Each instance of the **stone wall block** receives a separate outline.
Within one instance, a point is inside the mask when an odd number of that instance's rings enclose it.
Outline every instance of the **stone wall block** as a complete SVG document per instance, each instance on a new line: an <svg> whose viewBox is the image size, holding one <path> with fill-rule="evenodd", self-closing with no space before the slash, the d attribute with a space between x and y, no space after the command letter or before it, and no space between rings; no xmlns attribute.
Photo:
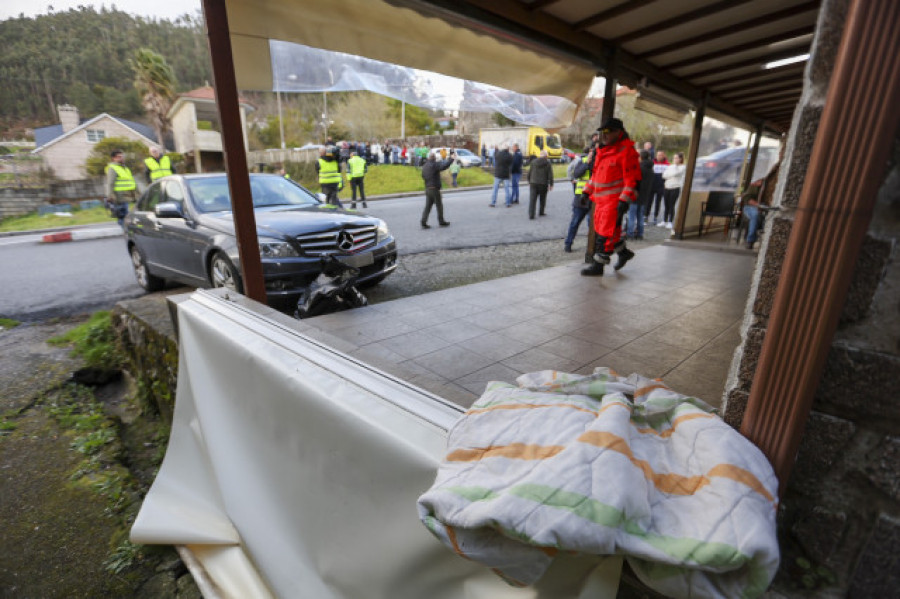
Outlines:
<svg viewBox="0 0 900 599"><path fill-rule="evenodd" d="M817 94L824 98L834 69L834 65L847 16L850 4L849 0L827 0L820 11L817 26L817 32L810 53L810 57L806 73L807 82Z"/></svg>
<svg viewBox="0 0 900 599"><path fill-rule="evenodd" d="M900 521L881 513L877 521L863 551L851 580L847 596L852 599L900 599Z"/></svg>
<svg viewBox="0 0 900 599"><path fill-rule="evenodd" d="M845 449L857 430L856 425L849 421L813 411L810 415L800 446L790 482L791 490L810 496L815 496L826 478L834 469L840 458L846 453Z"/></svg>
<svg viewBox="0 0 900 599"><path fill-rule="evenodd" d="M733 389L728 392L724 412L722 415L724 421L737 430L739 430L745 413L749 397L749 392L737 389Z"/></svg>
<svg viewBox="0 0 900 599"><path fill-rule="evenodd" d="M766 226L769 242L765 246L766 252L759 277L759 284L753 306L753 313L757 316L766 318L770 316L775 295L782 270L782 266L786 252L793 221L776 215L771 224Z"/></svg>
<svg viewBox="0 0 900 599"><path fill-rule="evenodd" d="M779 179L778 187L783 189L779 205L783 207L796 208L798 205L816 136L823 110L821 106L806 104L799 111L799 115L794 118L799 120L794 126L796 130L789 152L785 152L789 161L784 182ZM776 190L776 204L778 202Z"/></svg>
<svg viewBox="0 0 900 599"><path fill-rule="evenodd" d="M878 287L884 276L893 245L887 241L874 239L868 235L863 244L840 319L842 324L859 321L867 315Z"/></svg>
<svg viewBox="0 0 900 599"><path fill-rule="evenodd" d="M753 325L747 330L744 341L744 345L739 365L738 374L737 388L744 391L749 392L751 387L759 359L765 334L765 329L757 325Z"/></svg>
<svg viewBox="0 0 900 599"><path fill-rule="evenodd" d="M866 476L873 485L881 490L894 501L900 503L900 437L894 436L886 436L876 449L867 455L867 462L863 469Z"/></svg>
<svg viewBox="0 0 900 599"><path fill-rule="evenodd" d="M900 424L900 402L898 398L898 383L900 372L900 357L873 351L866 351L834 344L830 349L815 398L815 409L858 421L865 421L873 429L889 433L895 432Z"/></svg>
<svg viewBox="0 0 900 599"><path fill-rule="evenodd" d="M791 531L795 539L802 547L808 556L818 563L827 563L833 555L844 533L847 523L847 515L843 512L836 512L828 510L820 506L815 506L814 508L799 515L791 527Z"/></svg>

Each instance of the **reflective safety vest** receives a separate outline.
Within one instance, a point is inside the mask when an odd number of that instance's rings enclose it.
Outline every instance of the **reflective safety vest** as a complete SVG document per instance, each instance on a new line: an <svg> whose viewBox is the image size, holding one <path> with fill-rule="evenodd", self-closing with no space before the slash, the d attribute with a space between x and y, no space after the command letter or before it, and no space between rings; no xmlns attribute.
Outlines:
<svg viewBox="0 0 900 599"><path fill-rule="evenodd" d="M349 174L350 178L360 178L364 177L365 173L366 161L362 158L358 156L353 156L348 160Z"/></svg>
<svg viewBox="0 0 900 599"><path fill-rule="evenodd" d="M131 172L128 168L115 163L110 163L107 167L107 172L111 167L116 173L117 177L114 184L113 192L122 192L136 190L136 183Z"/></svg>
<svg viewBox="0 0 900 599"><path fill-rule="evenodd" d="M155 180L172 174L170 158L166 155L165 155L158 161L152 157L147 157L144 161L150 172L150 177L151 181L155 181Z"/></svg>
<svg viewBox="0 0 900 599"><path fill-rule="evenodd" d="M320 185L331 184L337 184L341 183L342 179L339 169L339 164L337 160L329 161L320 158L318 159L319 169L319 176L318 178Z"/></svg>
<svg viewBox="0 0 900 599"><path fill-rule="evenodd" d="M577 179L576 184L575 191L575 195L581 195L583 192L586 183L589 179L591 174L590 169L588 169ZM584 163L588 163L588 156L585 156L580 159Z"/></svg>

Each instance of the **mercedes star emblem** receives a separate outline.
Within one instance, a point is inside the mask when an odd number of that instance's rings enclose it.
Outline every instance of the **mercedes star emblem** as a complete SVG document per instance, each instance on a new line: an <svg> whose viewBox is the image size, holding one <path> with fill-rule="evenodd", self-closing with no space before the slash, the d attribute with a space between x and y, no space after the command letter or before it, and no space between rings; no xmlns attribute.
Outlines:
<svg viewBox="0 0 900 599"><path fill-rule="evenodd" d="M348 251L352 249L354 245L354 240L352 234L346 231L341 231L337 237L337 244L338 248L344 251Z"/></svg>

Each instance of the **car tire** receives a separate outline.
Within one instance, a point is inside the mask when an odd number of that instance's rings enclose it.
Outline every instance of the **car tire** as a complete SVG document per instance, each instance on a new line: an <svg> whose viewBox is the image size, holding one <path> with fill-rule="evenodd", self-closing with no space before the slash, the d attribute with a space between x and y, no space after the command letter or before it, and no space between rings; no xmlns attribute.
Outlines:
<svg viewBox="0 0 900 599"><path fill-rule="evenodd" d="M130 255L135 276L138 283L146 292L154 292L163 288L165 283L164 279L152 275L146 265L146 261L137 246L132 245L130 249Z"/></svg>
<svg viewBox="0 0 900 599"><path fill-rule="evenodd" d="M226 287L239 293L243 293L242 285L238 271L227 256L222 252L215 252L210 260L208 277L212 288Z"/></svg>

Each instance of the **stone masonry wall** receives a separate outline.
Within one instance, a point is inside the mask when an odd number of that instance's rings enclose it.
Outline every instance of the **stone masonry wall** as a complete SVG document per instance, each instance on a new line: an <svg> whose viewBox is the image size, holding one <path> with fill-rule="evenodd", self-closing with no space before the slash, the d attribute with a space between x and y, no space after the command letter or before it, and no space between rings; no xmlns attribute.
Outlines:
<svg viewBox="0 0 900 599"><path fill-rule="evenodd" d="M105 197L104 178L99 178L58 182L42 188L6 188L0 189L0 219L28 214L37 211L38 207L45 204L52 204L76 202L83 200L99 199Z"/></svg>
<svg viewBox="0 0 900 599"><path fill-rule="evenodd" d="M895 131L895 143L877 199L876 207L806 428L794 469L780 508L779 527L782 550L782 567L771 594L779 596L878 598L900 597L900 398L896 388L900 377L900 137ZM849 0L824 1L803 92L787 142L785 157L775 196L780 211L767 221L756 277L748 302L741 345L736 352L726 392L724 419L736 428L740 427L766 329L780 272L823 107Z"/></svg>

